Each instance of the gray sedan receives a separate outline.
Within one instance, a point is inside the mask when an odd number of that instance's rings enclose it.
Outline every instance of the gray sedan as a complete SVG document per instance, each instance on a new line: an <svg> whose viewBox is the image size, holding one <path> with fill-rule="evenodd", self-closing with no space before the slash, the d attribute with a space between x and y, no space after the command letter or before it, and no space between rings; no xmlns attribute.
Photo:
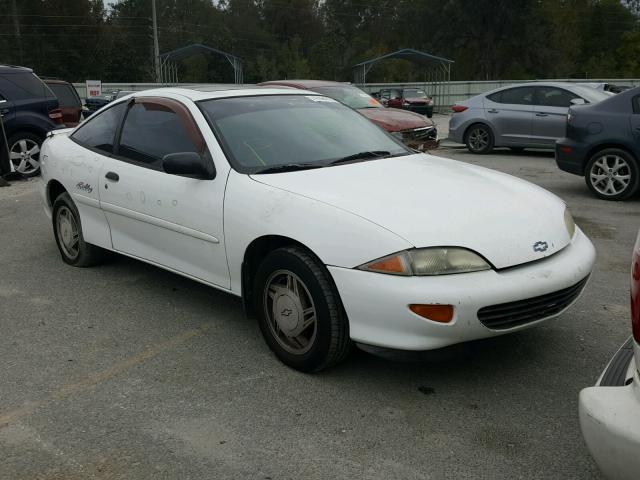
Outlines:
<svg viewBox="0 0 640 480"><path fill-rule="evenodd" d="M564 136L566 127L566 116L571 105L599 102L610 97L606 93L584 86L567 82L533 82L497 89L455 104L452 108L454 112L449 122L449 138L455 142L464 143L471 152L481 154L490 152L494 147L509 147L514 150L519 151L525 148L554 148L556 140Z"/></svg>

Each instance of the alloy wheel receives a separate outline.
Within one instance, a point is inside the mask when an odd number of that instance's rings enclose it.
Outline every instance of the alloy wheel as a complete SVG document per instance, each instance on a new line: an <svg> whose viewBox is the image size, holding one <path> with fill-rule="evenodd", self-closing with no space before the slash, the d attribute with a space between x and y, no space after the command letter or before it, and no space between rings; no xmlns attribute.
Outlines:
<svg viewBox="0 0 640 480"><path fill-rule="evenodd" d="M288 352L297 355L301 355L308 352L314 344L317 332L317 316L315 306L309 290L302 280L293 272L286 270L277 270L271 274L267 280L263 300L265 313L270 331L280 346Z"/></svg>
<svg viewBox="0 0 640 480"><path fill-rule="evenodd" d="M613 154L609 155L604 155L596 160L591 167L589 174L589 180L594 189L600 194L604 196L614 196L623 193L629 186L632 174L631 169L627 161L620 156Z"/></svg>
<svg viewBox="0 0 640 480"><path fill-rule="evenodd" d="M40 167L39 159L40 149L39 145L34 140L26 138L17 141L10 147L10 159L16 172L23 174L30 174L36 172Z"/></svg>
<svg viewBox="0 0 640 480"><path fill-rule="evenodd" d="M469 134L468 140L471 148L475 151L480 151L486 148L489 144L489 133L486 129L482 128L474 128Z"/></svg>

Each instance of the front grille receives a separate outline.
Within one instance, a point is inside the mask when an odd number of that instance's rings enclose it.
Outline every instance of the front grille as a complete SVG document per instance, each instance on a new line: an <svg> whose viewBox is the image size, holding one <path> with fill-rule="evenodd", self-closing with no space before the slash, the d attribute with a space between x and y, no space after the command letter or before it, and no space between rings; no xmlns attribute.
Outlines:
<svg viewBox="0 0 640 480"><path fill-rule="evenodd" d="M435 140L437 137L437 130L433 127L422 127L414 129L401 131L402 135L403 141L420 141Z"/></svg>
<svg viewBox="0 0 640 480"><path fill-rule="evenodd" d="M500 304L481 308L478 312L478 319L487 327L496 330L504 330L530 323L556 314L564 309L579 296L589 277L586 277L578 283L570 287L551 293L527 299Z"/></svg>

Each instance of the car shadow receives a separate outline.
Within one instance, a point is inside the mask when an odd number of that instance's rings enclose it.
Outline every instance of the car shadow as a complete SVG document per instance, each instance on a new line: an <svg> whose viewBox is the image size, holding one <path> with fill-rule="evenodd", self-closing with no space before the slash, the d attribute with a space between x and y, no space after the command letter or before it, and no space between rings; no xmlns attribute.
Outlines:
<svg viewBox="0 0 640 480"><path fill-rule="evenodd" d="M347 359L341 364L318 374L321 378L331 378L338 382L347 381L351 378L371 375L411 383L428 373L433 382L457 379L463 382L469 375L490 377L498 372L500 376L511 373L516 376L527 371L532 360L540 356L548 340L549 332L541 333L539 328L491 338L469 342L437 350L420 352L384 351L372 354L355 346ZM281 368L280 361L268 349L262 338L256 321L245 316L240 298L149 264L127 257L117 255L103 267L111 276L136 277L136 288L144 290L144 295L154 296L159 295L168 302L176 301L184 316L189 317L196 327L205 325L215 318L217 335L209 337L214 349L216 343L227 338L243 338L244 348L257 349L256 353L265 354L270 358L274 368ZM147 318L137 318L138 322L149 322L149 328L173 330L172 318L151 315Z"/></svg>

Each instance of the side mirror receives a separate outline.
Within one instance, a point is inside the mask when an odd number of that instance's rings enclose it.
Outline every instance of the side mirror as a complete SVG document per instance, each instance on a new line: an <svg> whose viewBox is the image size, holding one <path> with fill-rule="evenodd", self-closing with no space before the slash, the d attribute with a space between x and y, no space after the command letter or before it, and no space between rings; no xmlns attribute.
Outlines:
<svg viewBox="0 0 640 480"><path fill-rule="evenodd" d="M575 98L570 101L570 103L573 105L582 105L586 104L586 101L582 98Z"/></svg>
<svg viewBox="0 0 640 480"><path fill-rule="evenodd" d="M169 174L201 179L206 179L210 180L215 178L215 170L212 162L207 160L200 154L193 152L179 152L163 156L162 165L164 171Z"/></svg>

